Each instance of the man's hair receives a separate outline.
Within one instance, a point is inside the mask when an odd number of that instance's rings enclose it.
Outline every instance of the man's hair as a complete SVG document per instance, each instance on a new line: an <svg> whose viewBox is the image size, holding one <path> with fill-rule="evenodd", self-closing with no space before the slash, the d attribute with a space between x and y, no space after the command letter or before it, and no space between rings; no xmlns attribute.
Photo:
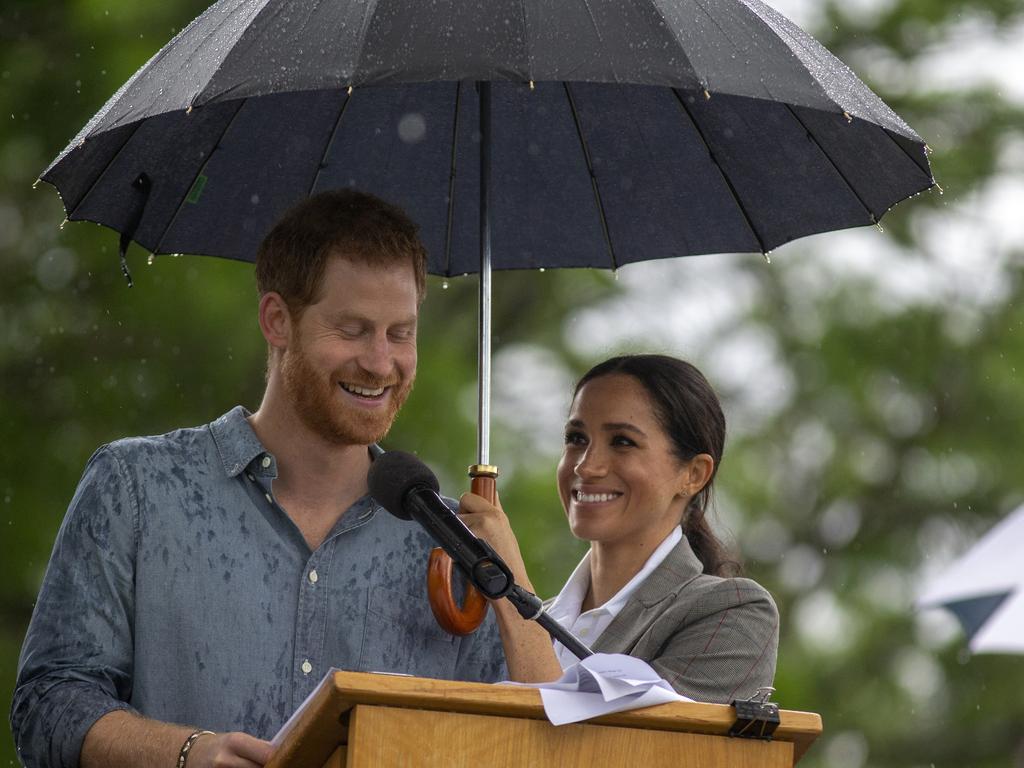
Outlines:
<svg viewBox="0 0 1024 768"><path fill-rule="evenodd" d="M356 263L382 267L408 262L413 266L419 299L424 297L427 255L416 225L401 209L367 193L347 189L323 192L309 197L288 210L264 239L257 252L255 273L259 293L277 292L281 295L293 316L298 317L309 306L320 299L322 277L328 260L332 256L344 257Z"/></svg>

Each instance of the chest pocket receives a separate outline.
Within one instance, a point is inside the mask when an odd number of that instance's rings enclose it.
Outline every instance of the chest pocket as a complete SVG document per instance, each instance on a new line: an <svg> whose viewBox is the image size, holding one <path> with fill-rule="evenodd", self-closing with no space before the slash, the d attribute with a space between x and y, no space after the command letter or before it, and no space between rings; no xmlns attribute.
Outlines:
<svg viewBox="0 0 1024 768"><path fill-rule="evenodd" d="M411 674L424 677L448 679L453 676L460 644L459 640L449 635L438 627L429 607L425 591L415 596L385 587L378 586L371 589L359 666L360 670Z"/></svg>

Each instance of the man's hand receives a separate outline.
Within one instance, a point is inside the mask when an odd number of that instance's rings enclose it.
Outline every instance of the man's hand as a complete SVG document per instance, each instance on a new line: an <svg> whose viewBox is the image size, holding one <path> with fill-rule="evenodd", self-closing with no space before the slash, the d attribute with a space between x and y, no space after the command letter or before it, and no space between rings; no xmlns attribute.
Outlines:
<svg viewBox="0 0 1024 768"><path fill-rule="evenodd" d="M271 743L240 732L231 732L222 734L208 734L199 737L189 752L186 768L261 768L269 761L274 749Z"/></svg>
<svg viewBox="0 0 1024 768"><path fill-rule="evenodd" d="M182 746L195 728L151 720L126 711L114 711L103 716L87 731L80 758L81 768L138 768L142 766L174 766ZM270 743L241 732L219 734L204 734L196 740L188 754L186 768L261 768L269 761L274 749Z"/></svg>

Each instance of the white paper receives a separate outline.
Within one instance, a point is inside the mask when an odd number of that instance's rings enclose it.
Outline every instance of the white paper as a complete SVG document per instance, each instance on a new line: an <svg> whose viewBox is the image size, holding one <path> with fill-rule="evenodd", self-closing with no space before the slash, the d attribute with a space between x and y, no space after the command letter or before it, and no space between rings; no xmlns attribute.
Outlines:
<svg viewBox="0 0 1024 768"><path fill-rule="evenodd" d="M286 736L294 727L301 713L303 713L309 705L311 701L323 688L333 676L334 672L339 671L335 668L331 668L324 677L282 726L271 740L271 744L276 748L280 746Z"/></svg>
<svg viewBox="0 0 1024 768"><path fill-rule="evenodd" d="M679 694L644 661L627 655L598 653L591 656L566 669L560 679L549 683L528 684L514 683L539 689L547 718L555 725L574 723L607 714L676 701L693 701Z"/></svg>

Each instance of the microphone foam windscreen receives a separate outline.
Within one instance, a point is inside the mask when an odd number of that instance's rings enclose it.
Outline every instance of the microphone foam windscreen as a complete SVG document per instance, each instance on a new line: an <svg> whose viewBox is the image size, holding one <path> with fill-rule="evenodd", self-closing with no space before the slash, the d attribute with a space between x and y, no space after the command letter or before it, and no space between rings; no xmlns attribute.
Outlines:
<svg viewBox="0 0 1024 768"><path fill-rule="evenodd" d="M373 460L367 478L370 493L374 499L393 515L403 519L409 519L409 515L403 508L402 501L408 491L415 487L426 487L435 492L439 492L439 483L433 472L416 456L410 453L401 451L389 451Z"/></svg>

